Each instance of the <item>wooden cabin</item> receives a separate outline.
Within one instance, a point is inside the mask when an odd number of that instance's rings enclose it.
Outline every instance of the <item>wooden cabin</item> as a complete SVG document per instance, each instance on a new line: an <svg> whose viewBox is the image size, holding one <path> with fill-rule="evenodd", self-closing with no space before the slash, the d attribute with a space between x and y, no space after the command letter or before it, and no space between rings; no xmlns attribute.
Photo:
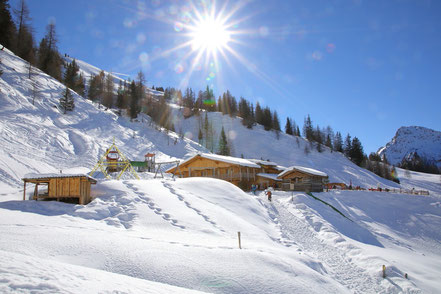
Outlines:
<svg viewBox="0 0 441 294"><path fill-rule="evenodd" d="M202 153L194 156L179 164L179 170L175 167L169 169L165 172L175 174L176 176L189 177L209 177L221 179L228 181L238 186L241 184L246 183L247 187L255 182L257 173L261 170L261 166L246 159L224 156L213 154Z"/></svg>
<svg viewBox="0 0 441 294"><path fill-rule="evenodd" d="M282 180L282 186L283 190L299 191L314 192L323 192L324 186L328 179L328 175L320 171L310 168L298 166L292 166L284 171L278 175L278 178Z"/></svg>
<svg viewBox="0 0 441 294"><path fill-rule="evenodd" d="M91 185L97 183L97 181L88 175L82 174L63 174L28 174L23 178L24 184L23 200L26 200L26 184L31 183L35 185L32 200L38 200L42 199L47 200L54 200L68 202L72 203L87 204L92 200L91 195Z"/></svg>
<svg viewBox="0 0 441 294"><path fill-rule="evenodd" d="M278 173L258 173L256 178L255 184L259 185L258 186L258 189L263 190L268 188L271 187L275 189L281 189L282 187L282 180L278 178Z"/></svg>

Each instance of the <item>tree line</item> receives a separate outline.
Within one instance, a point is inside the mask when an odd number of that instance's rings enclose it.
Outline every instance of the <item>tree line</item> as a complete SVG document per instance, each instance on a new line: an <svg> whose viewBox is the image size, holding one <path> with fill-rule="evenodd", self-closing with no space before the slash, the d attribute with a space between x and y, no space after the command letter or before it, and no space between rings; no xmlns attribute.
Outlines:
<svg viewBox="0 0 441 294"><path fill-rule="evenodd" d="M66 85L66 89L60 98L60 104L65 112L74 108L73 99L69 89L107 108L116 108L120 110L126 110L131 119L135 119L140 112L144 113L150 116L154 122L168 130L175 130L171 117L170 102L177 104L183 108L183 114L185 118L197 115L202 111L212 112L217 111L232 117L241 117L243 125L250 129L259 124L267 131L275 131L277 138L282 130L277 111L271 109L267 106L262 107L258 101L255 105L243 97L238 99L227 90L216 99L212 89L207 86L205 90L196 91L191 88L186 88L183 94L181 89L156 87L157 91L163 91L164 95L158 98L146 90L146 82L144 74L140 71L135 81L120 81L115 91L115 77L102 71L98 75L92 76L87 81L79 71L79 67L75 60L65 65L58 50L58 41L54 23L49 23L46 28L46 33L37 46L35 42L29 9L26 4L25 0L21 0L16 8L11 10L8 0L0 0L0 43L25 60L29 62L29 78L33 65ZM347 134L344 141L340 132L334 132L330 126L323 128L313 125L309 114L304 120L302 131L303 135L310 143L310 147L305 147L305 154L309 153L312 148L316 148L318 152L322 152L326 146L331 152L335 151L343 153L346 157L356 164L370 170L383 177L388 178L393 171L384 158L379 158L373 153L368 156L364 154L362 144L358 138ZM210 150L214 149L213 139L209 138L212 127L205 123L200 126L198 137L199 141L203 140ZM293 119L288 117L285 124L284 132L289 135L301 137L300 128ZM404 168L415 169L433 172L435 168L422 159L416 163L401 163ZM223 129L220 138L219 149L222 154L229 155L231 150ZM63 65L65 70L62 75Z"/></svg>

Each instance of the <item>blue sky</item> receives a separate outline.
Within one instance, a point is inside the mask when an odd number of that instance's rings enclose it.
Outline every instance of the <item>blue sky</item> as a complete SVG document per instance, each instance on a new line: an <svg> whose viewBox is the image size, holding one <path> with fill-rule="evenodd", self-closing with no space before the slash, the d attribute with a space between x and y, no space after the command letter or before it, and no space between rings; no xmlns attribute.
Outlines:
<svg viewBox="0 0 441 294"><path fill-rule="evenodd" d="M145 73L148 85L182 87L189 86L198 90L210 85L217 96L227 89L238 98L242 96L253 102L257 101L278 111L283 127L286 116L290 116L301 126L306 115L310 114L314 124L324 127L330 125L345 136L348 132L361 140L366 153L373 152L390 140L400 126L419 125L441 131L441 1L419 0L396 0L260 1L218 1L214 4L216 16L224 7L224 15L233 12L226 21L232 34L224 58L218 54L217 60L203 58L191 71L192 63L198 51L192 52L189 46L164 54L168 50L189 41L187 23L191 24L195 14L187 1L150 0L146 1L88 0L67 1L45 0L27 0L38 41L43 35L48 21L55 21L58 35L60 52L85 61L106 70L135 76L140 69ZM193 6L200 11L213 5L213 1L193 1ZM9 2L14 8L18 1L14 0Z"/></svg>

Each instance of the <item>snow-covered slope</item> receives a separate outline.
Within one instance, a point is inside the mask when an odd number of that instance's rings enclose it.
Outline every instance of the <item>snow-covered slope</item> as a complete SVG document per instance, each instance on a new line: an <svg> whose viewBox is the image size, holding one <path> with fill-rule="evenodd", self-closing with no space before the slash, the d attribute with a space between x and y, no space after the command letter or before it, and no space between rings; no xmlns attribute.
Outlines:
<svg viewBox="0 0 441 294"><path fill-rule="evenodd" d="M385 156L390 163L396 165L400 163L403 159L416 152L421 157L423 157L441 168L441 132L423 127L415 126L408 127L402 127L398 129L395 135L390 142L386 144L386 146L380 148L377 153L381 156Z"/></svg>
<svg viewBox="0 0 441 294"><path fill-rule="evenodd" d="M397 187L398 185L393 182L384 179L356 165L349 160L342 154L338 152L331 152L327 147L323 147L324 151L320 153L316 149L315 144L312 144L303 138L280 133L278 139L275 131L265 131L262 125L255 125L252 129L248 129L242 125L240 117L232 118L227 115L223 115L218 112L209 112L208 119L213 126L216 150L222 127L224 127L233 155L239 157L269 160L283 166L301 166L318 170L328 174L330 182L341 182L367 188L381 186ZM178 107L175 107L175 130L180 130L190 138L197 139L198 131L204 120L204 114L185 119Z"/></svg>
<svg viewBox="0 0 441 294"><path fill-rule="evenodd" d="M86 80L86 82L89 81L90 77L93 76L99 75L102 70L86 62L81 60L75 59L76 62L79 68L82 75ZM119 74L111 72L105 71L104 70L105 75L111 75L113 79L113 81L115 85L115 89L117 89L120 82L124 82L124 79L123 79L117 75ZM159 97L164 95L164 93L147 87L146 89L148 93L149 93L156 97ZM71 57L66 55L67 56L63 56L63 59L66 64L71 63L74 59L74 58Z"/></svg>
<svg viewBox="0 0 441 294"><path fill-rule="evenodd" d="M206 178L152 180L100 181L94 189L97 198L87 206L75 205L56 202L14 201L0 202L0 251L2 271L8 275L0 280L0 286L6 293L21 289L25 293L31 293L33 289L53 287L62 292L73 292L91 284L93 289L107 289L115 283L133 293L143 293L138 288L151 286L133 278L208 292L223 293L421 293L436 293L440 286L438 277L441 272L441 214L440 193L428 196L419 196L363 191L335 191L316 195L338 209L347 219L323 203L301 193L274 192L272 204L267 202L263 192L255 195L245 193L233 185L224 181ZM381 277L381 267L387 265L387 279ZM242 250L238 248L237 232L241 232ZM8 195L19 199L22 194L18 191ZM47 266L49 279L42 273ZM102 285L109 279L114 283ZM82 282L78 285L74 284L77 279ZM66 275L71 282L64 282Z"/></svg>
<svg viewBox="0 0 441 294"><path fill-rule="evenodd" d="M16 186L21 185L21 178L27 173L33 172L48 173L64 170L83 172L91 170L99 158L111 144L114 138L117 145L130 160L143 160L145 152L153 152L157 154L157 161L165 161L184 157L188 152L207 151L202 146L188 139L181 139L174 133L159 132L146 116L140 116L137 122L130 122L126 117L119 117L110 110L99 109L97 105L75 94L75 110L64 115L58 108L59 100L65 88L62 84L37 69L30 80L28 76L27 64L5 48L0 54L1 62L0 67L4 72L0 79L0 163L0 186ZM35 85L35 101L33 105L33 85Z"/></svg>
<svg viewBox="0 0 441 294"><path fill-rule="evenodd" d="M192 290L219 293L434 293L440 289L441 259L441 184L435 176L412 172L408 175L398 168L404 187L430 190L430 196L421 196L363 191L334 191L316 194L343 214L305 194L275 191L270 204L262 193L248 194L228 182L207 178L131 180L115 181L100 180L92 189L95 199L87 206L45 201L21 201L23 191L20 179L28 172L84 172L90 170L115 137L116 143L128 158L141 161L145 152L156 152L159 161L182 158L188 153L208 150L188 139L179 139L178 134L158 132L145 115L132 122L75 95L76 109L64 115L56 107L64 86L39 71L33 76L38 92L32 105L32 81L27 78L26 63L6 50L0 52L2 75L0 80L0 293L101 293L116 292L139 293L184 293ZM259 125L252 130L245 129L238 118L232 119L219 113L208 113L218 135L223 124L237 156L268 159L287 166L300 165L326 172L332 181L352 182L356 186L393 185L357 167L339 153L303 151L311 145L305 140L281 134L279 141L273 132L266 132ZM188 137L197 136L199 117L187 119L177 116L175 124ZM387 278L381 278L381 267L387 265ZM238 232L240 232L242 249L238 249Z"/></svg>

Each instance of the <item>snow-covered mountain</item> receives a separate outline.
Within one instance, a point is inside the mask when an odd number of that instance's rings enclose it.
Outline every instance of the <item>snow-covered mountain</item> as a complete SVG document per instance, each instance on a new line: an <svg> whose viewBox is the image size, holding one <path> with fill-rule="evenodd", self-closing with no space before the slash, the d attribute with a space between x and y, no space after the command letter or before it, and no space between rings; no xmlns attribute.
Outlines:
<svg viewBox="0 0 441 294"><path fill-rule="evenodd" d="M197 137L201 117L183 118L179 108L174 106L176 130L186 135L182 140L177 133L160 131L147 116L141 115L133 122L76 95L74 111L63 114L57 107L64 86L37 69L29 79L25 62L5 49L0 54L2 75L0 81L0 264L1 271L0 293L194 293L201 291L217 293L436 293L440 287L439 278L441 271L441 188L438 175L429 175L397 169L402 188L430 190L429 196L363 191L334 191L317 194L321 202L303 193L274 191L272 203L267 201L263 192L246 193L228 182L210 178L152 179L146 173L143 180L100 180L91 190L95 198L89 205L75 205L58 202L22 201L23 189L21 178L28 172L88 172L115 138L115 143L130 160L141 160L146 152L156 152L158 161L182 159L188 154L208 150L190 139ZM317 152L305 139L264 131L260 125L250 130L242 126L240 118L231 118L218 113L207 113L217 136L224 125L235 156L269 159L281 165L301 165L326 172L332 181L352 181L353 185L393 187L398 186L356 166L339 153ZM387 266L386 279L381 276L382 264ZM238 248L238 232L241 232L241 249ZM34 192L28 188L27 197Z"/></svg>
<svg viewBox="0 0 441 294"><path fill-rule="evenodd" d="M441 168L441 132L427 128L418 126L411 126L407 127L400 127L390 142L386 144L386 146L380 148L377 152L380 156L385 156L390 164L396 165L402 162L403 159L412 160L415 155L416 154Z"/></svg>

